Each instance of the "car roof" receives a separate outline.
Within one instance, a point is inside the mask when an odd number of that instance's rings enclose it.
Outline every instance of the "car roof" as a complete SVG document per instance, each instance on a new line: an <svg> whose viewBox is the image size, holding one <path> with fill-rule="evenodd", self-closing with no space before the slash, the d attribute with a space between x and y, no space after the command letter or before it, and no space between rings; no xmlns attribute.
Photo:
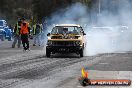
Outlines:
<svg viewBox="0 0 132 88"><path fill-rule="evenodd" d="M56 27L82 27L80 25L76 24L57 24Z"/></svg>
<svg viewBox="0 0 132 88"><path fill-rule="evenodd" d="M4 20L0 20L1 21L6 21Z"/></svg>

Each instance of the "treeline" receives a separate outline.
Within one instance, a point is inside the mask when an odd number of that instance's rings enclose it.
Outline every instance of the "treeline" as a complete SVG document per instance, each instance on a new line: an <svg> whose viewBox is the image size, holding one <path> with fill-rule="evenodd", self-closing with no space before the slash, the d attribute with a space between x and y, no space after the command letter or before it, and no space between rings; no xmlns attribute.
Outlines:
<svg viewBox="0 0 132 88"><path fill-rule="evenodd" d="M32 14L32 7L31 9L32 5L32 0L0 0L0 19L5 19L9 22L7 23L12 23L16 22L18 16L26 16L28 19Z"/></svg>
<svg viewBox="0 0 132 88"><path fill-rule="evenodd" d="M93 0L0 0L0 19L5 19L9 21L10 22L15 22L18 16L23 16L29 19L34 17L39 20L41 20L43 17L48 16L49 16L54 12L61 8L64 8L76 2L80 2L84 3L89 6L91 5L91 1Z"/></svg>
<svg viewBox="0 0 132 88"><path fill-rule="evenodd" d="M23 16L27 18L28 19L34 18L40 21L43 17L47 17L51 15L51 14L59 9L64 8L71 5L72 4L78 2L80 2L84 4L90 8L91 9L99 10L98 9L99 5L99 1L100 1L101 5L101 9L107 8L105 9L115 8L119 6L117 4L121 1L130 1L132 0L0 0L0 19L5 19L9 21L11 23L16 22L17 16ZM106 2L108 2L103 5L102 4L104 1ZM111 2L112 4L109 3Z"/></svg>

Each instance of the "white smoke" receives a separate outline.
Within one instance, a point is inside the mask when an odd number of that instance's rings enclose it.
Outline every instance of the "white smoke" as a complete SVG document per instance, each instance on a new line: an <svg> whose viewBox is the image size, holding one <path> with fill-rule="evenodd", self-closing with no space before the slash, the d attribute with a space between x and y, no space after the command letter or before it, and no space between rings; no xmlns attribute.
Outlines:
<svg viewBox="0 0 132 88"><path fill-rule="evenodd" d="M118 7L118 8L114 8L110 11L107 9L103 9L100 14L98 14L97 10L90 11L88 7L80 3L73 4L73 5L65 9L62 9L53 14L49 20L50 24L64 24L66 23L71 24L69 23L76 24L80 24L84 29L87 35L85 36L86 38L87 43L85 53L85 55L94 55L102 53L107 53L122 52L131 51L132 49L132 36L131 22L132 17L131 4L129 1L130 0L119 0ZM106 2L107 1L107 3L111 1L108 0L103 0L102 1L101 3L105 2L105 4L101 6L106 6L107 8ZM117 9L118 12L115 14L114 15L112 11L115 9ZM48 27L50 29L52 29L53 25ZM101 27L102 28L97 28L97 26Z"/></svg>

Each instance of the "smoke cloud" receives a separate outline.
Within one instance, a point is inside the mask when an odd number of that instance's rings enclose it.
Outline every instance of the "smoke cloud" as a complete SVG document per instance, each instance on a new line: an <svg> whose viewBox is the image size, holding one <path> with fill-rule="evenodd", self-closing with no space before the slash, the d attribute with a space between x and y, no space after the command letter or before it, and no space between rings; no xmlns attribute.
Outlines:
<svg viewBox="0 0 132 88"><path fill-rule="evenodd" d="M48 30L49 32L52 28L54 23L55 24L67 24L65 23L72 24L80 24L83 28L86 33L86 39L87 43L86 45L85 54L86 56L99 54L104 53L109 53L124 52L131 51L132 49L132 29L131 25L132 17L131 4L130 0L118 0L118 1L118 3L112 2L113 0L100 0L100 14L97 7L96 11L95 9L90 9L86 6L80 3L76 3L71 6L66 8L67 9L60 9L60 10L55 12L48 20L47 22L52 25L48 26ZM115 5L115 7L111 5L113 5L112 3L116 4ZM108 4L111 2L111 3L109 6ZM115 0L116 2L117 0Z"/></svg>

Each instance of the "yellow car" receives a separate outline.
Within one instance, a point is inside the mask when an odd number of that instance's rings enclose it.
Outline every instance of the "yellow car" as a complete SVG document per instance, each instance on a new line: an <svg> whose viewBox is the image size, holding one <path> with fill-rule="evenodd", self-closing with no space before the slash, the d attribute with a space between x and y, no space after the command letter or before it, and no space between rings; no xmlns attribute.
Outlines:
<svg viewBox="0 0 132 88"><path fill-rule="evenodd" d="M84 51L85 43L84 39L84 35L86 35L83 30L81 26L80 25L72 24L58 24L60 25L56 25L55 28L54 26L51 32L47 34L48 38L46 46L46 56L49 57L52 55L50 54L61 53L75 53L80 55L80 57L83 57L84 52L82 51Z"/></svg>

